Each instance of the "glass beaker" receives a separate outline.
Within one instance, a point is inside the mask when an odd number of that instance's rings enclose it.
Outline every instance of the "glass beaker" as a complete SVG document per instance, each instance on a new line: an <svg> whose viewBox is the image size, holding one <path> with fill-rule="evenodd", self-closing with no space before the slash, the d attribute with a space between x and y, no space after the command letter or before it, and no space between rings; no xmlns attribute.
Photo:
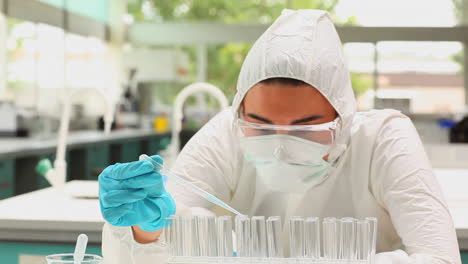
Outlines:
<svg viewBox="0 0 468 264"><path fill-rule="evenodd" d="M64 254L55 254L46 256L47 264L74 264L74 260L73 253L66 253ZM87 254L85 254L83 260L80 264L102 264L103 262L103 258L97 255Z"/></svg>

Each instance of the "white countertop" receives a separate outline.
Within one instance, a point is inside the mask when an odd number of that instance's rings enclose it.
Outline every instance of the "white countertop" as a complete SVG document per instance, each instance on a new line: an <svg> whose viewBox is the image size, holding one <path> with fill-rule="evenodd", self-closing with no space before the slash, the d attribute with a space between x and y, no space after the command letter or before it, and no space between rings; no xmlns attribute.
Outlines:
<svg viewBox="0 0 468 264"><path fill-rule="evenodd" d="M48 188L28 193L10 198L0 202L0 220L11 219L25 221L35 220L42 221L63 221L72 223L76 221L94 223L102 223L103 220L100 214L99 203L97 198L92 199L82 198L75 198L68 194L81 189L85 192L89 193L91 189L97 189L98 185L97 181L71 181L62 188Z"/></svg>
<svg viewBox="0 0 468 264"><path fill-rule="evenodd" d="M80 233L86 233L89 237L89 242L100 242L102 229L104 222L100 212L99 203L97 199L74 198L69 194L81 189L85 193L97 193L98 186L96 181L73 181L68 183L62 189L48 188L13 197L0 202L0 240L24 240L29 241L33 240L71 242ZM51 237L51 231L55 232Z"/></svg>
<svg viewBox="0 0 468 264"><path fill-rule="evenodd" d="M102 226L104 222L99 209L99 203L97 199L82 199L74 198L70 195L80 193L86 196L96 196L98 187L97 181L73 181L66 184L65 188L61 189L49 188L25 194L0 201L0 240L9 239L13 240L40 241L49 240L72 242L80 232L88 233L91 242L100 242ZM468 170L459 170L437 169L433 171L438 178L454 221L461 249L468 250ZM50 231L59 231L51 238Z"/></svg>

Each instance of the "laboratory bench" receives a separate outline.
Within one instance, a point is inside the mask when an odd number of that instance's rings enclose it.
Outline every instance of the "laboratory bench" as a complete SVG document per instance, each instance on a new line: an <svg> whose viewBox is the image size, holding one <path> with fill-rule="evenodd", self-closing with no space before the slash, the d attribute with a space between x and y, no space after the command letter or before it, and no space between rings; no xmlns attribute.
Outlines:
<svg viewBox="0 0 468 264"><path fill-rule="evenodd" d="M63 188L46 188L0 201L0 260L10 260L4 263L13 263L26 264L18 261L34 255L45 255L54 253L71 252L76 238L80 233L85 233L89 236L90 252L96 254L101 254L100 249L102 227L104 223L100 212L98 199L88 197L96 197L98 192L98 185L96 181L75 181L67 182ZM462 256L463 263L468 264L468 194L465 189L468 184L468 170L446 170L440 169L434 171L440 183L451 213L454 223Z"/></svg>
<svg viewBox="0 0 468 264"><path fill-rule="evenodd" d="M43 263L45 255L59 253L69 253L74 251L74 244L78 235L82 233L87 234L89 239L87 253L101 255L101 237L104 221L101 215L97 198L98 190L98 185L96 181L74 181L69 182L62 188L46 188L0 201L0 263L18 264L35 263Z"/></svg>
<svg viewBox="0 0 468 264"><path fill-rule="evenodd" d="M170 141L170 133L156 133L151 130L132 129L114 130L107 136L101 131L85 131L69 132L66 151L67 169L67 181L74 180L95 180L99 174L107 165L119 162L128 162L136 160L141 153L154 154L167 147ZM44 188L50 186L46 180L35 172L35 168L39 160L47 158L54 162L57 144L57 138L40 139L34 138L0 138L0 200L6 198Z"/></svg>

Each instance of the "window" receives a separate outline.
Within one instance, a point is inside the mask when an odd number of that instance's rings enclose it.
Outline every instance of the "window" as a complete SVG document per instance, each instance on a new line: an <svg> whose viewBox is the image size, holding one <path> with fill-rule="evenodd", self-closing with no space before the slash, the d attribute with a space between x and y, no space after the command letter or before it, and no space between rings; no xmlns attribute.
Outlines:
<svg viewBox="0 0 468 264"><path fill-rule="evenodd" d="M63 29L45 24L31 22L8 18L7 22L8 26L7 49L7 96L13 98L16 105L34 110L43 115L56 116L60 114L61 100L74 89L83 88L89 88L110 89L110 80L109 53L107 44L101 40L91 37L86 37L69 33L65 33ZM102 104L100 97L96 104L92 93L85 93L82 98L77 100L84 103L88 113L103 113L100 108Z"/></svg>
<svg viewBox="0 0 468 264"><path fill-rule="evenodd" d="M377 46L378 56L377 68L379 73L377 83L376 108L386 108L393 101L400 105L404 112L429 114L436 113L452 113L463 109L465 104L463 70L461 55L463 51L461 43L451 42L379 42Z"/></svg>
<svg viewBox="0 0 468 264"><path fill-rule="evenodd" d="M89 47L88 38L83 36L67 33L65 37L65 47L66 75L65 84L68 89L75 89L88 87L92 86L92 79L89 77L92 75L92 71L89 66L89 61L91 56Z"/></svg>
<svg viewBox="0 0 468 264"><path fill-rule="evenodd" d="M344 45L344 51L347 57L353 86L357 99L359 110L366 110L374 108L395 108L405 113L426 114L439 114L454 113L463 109L465 104L463 66L463 48L461 43L453 42L428 42L389 41L376 44L368 43L348 43ZM377 54L377 58L373 57Z"/></svg>
<svg viewBox="0 0 468 264"><path fill-rule="evenodd" d="M454 1L448 0L394 0L390 1L386 0L340 0L335 9L336 16L342 21L351 19L357 24L362 26L417 27L448 27L455 26L458 22L460 16L454 6ZM461 2L461 0L456 0L456 2Z"/></svg>
<svg viewBox="0 0 468 264"><path fill-rule="evenodd" d="M111 96L115 95L110 92L111 86L109 52L107 44L100 40L95 38L82 36L70 33L66 34L65 63L65 74L66 78L65 85L69 92L84 88L96 88ZM85 93L77 94L73 101L74 104L80 104L84 106L85 114L94 116L102 114L104 110L101 98L97 96L95 91L88 91Z"/></svg>
<svg viewBox="0 0 468 264"><path fill-rule="evenodd" d="M28 108L35 108L37 105L37 97L38 93L36 84L37 76L37 65L38 45L36 35L37 26L33 23L9 18L7 20L8 35L7 40L7 93L11 94L16 104L17 105Z"/></svg>
<svg viewBox="0 0 468 264"><path fill-rule="evenodd" d="M59 100L64 96L64 78L65 74L64 63L64 33L63 29L43 24L37 24L37 58L36 62L37 74L37 82L36 84L39 92L37 95L37 111L42 112L53 114L60 112L60 105Z"/></svg>

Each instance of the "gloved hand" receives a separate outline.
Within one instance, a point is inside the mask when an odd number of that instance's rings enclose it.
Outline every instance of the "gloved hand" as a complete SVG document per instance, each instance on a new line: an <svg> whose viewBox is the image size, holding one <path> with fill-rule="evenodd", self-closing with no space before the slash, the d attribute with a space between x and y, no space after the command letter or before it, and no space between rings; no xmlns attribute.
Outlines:
<svg viewBox="0 0 468 264"><path fill-rule="evenodd" d="M176 205L173 199L169 193L165 190L163 177L159 172L161 167L155 168L153 164L149 161L142 160L128 163L117 163L106 168L99 176L99 196L101 211L105 220L111 224L117 226L130 226L137 225L142 229L146 231L154 231L164 228L164 219L169 216L175 214ZM159 163L163 164L162 158L157 155L150 157Z"/></svg>

